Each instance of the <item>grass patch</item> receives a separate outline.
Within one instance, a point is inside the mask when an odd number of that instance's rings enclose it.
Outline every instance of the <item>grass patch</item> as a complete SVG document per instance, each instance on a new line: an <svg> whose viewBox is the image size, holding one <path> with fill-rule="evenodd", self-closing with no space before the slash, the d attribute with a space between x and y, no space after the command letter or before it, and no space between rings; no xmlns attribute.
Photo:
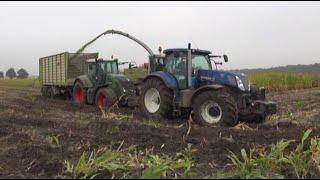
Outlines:
<svg viewBox="0 0 320 180"><path fill-rule="evenodd" d="M291 140L280 140L275 144L271 146L269 151L253 149L250 149L249 153L243 149L242 149L239 157L232 152L230 152L229 158L232 162L230 169L222 173L218 173L215 177L220 178L232 178L249 179L253 179L260 178L258 179L271 178L279 179L288 178L312 178L320 176L320 139L317 137L311 138L309 143L305 143L309 136L312 130L308 129L304 134L300 142L293 151L287 151L288 147L295 141ZM309 144L309 147L305 145L305 144Z"/></svg>
<svg viewBox="0 0 320 180"><path fill-rule="evenodd" d="M21 87L40 88L41 86L39 80L37 78L34 78L30 79L4 79L0 80L0 85L3 86Z"/></svg>
<svg viewBox="0 0 320 180"><path fill-rule="evenodd" d="M259 86L263 86L267 88L268 90L273 91L280 91L289 90L302 89L316 87L320 87L320 74L304 73L300 73L280 72L261 72L257 73L249 73L248 76L253 85Z"/></svg>
<svg viewBox="0 0 320 180"><path fill-rule="evenodd" d="M65 161L65 167L59 178L106 178L140 178L144 179L165 178L189 178L194 175L190 172L193 165L192 154L193 151L190 145L188 146L182 151L173 156L169 156L162 154L154 154L153 149L138 150L136 147L132 146L126 149L121 149L122 142L118 148L112 148L112 147L95 150L90 153L84 152L76 163L72 163L71 161Z"/></svg>
<svg viewBox="0 0 320 180"><path fill-rule="evenodd" d="M138 80L136 79L141 78L147 75L147 69L143 68L134 68L130 69L125 69L124 71L124 75L130 79L131 80Z"/></svg>

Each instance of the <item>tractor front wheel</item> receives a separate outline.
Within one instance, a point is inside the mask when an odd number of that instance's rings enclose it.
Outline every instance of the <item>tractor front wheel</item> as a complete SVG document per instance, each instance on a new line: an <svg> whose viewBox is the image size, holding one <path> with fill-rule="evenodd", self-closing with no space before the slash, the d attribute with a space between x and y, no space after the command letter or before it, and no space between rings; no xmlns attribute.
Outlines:
<svg viewBox="0 0 320 180"><path fill-rule="evenodd" d="M196 96L193 105L193 113L194 121L202 126L211 126L215 124L219 124L223 126L235 126L238 122L238 112L237 105L235 101L231 95L226 90L223 89L215 91L206 91Z"/></svg>
<svg viewBox="0 0 320 180"><path fill-rule="evenodd" d="M149 79L148 79L142 84L141 91L139 106L141 110L141 112L149 118L170 118L172 114L172 106L173 96L171 90L159 79L155 78L151 78Z"/></svg>
<svg viewBox="0 0 320 180"><path fill-rule="evenodd" d="M109 87L104 87L106 88L101 88L97 91L95 99L95 104L100 108L104 108L108 109L113 106L116 102L117 101L117 97L114 91Z"/></svg>

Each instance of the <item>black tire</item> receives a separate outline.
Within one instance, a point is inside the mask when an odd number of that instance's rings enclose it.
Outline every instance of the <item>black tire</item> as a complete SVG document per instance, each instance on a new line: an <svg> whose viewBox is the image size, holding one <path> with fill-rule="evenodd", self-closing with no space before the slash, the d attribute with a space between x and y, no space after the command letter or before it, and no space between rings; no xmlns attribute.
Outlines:
<svg viewBox="0 0 320 180"><path fill-rule="evenodd" d="M54 98L54 95L52 87L48 87L47 92L48 97L52 99Z"/></svg>
<svg viewBox="0 0 320 180"><path fill-rule="evenodd" d="M248 115L239 115L239 121L245 122L248 123L262 123L266 120L267 116L262 114L250 114Z"/></svg>
<svg viewBox="0 0 320 180"><path fill-rule="evenodd" d="M50 87L44 86L41 88L41 93L43 97L49 97L48 91Z"/></svg>
<svg viewBox="0 0 320 180"><path fill-rule="evenodd" d="M238 110L236 102L230 93L228 93L226 89L221 89L213 91L205 91L201 93L196 96L193 102L193 117L195 122L202 126L211 126L217 124L224 126L235 126L238 122ZM204 118L205 114L210 114L209 116L205 117ZM214 117L210 119L207 117ZM206 122L205 118L208 120Z"/></svg>
<svg viewBox="0 0 320 180"><path fill-rule="evenodd" d="M83 82L77 81L74 86L73 89L72 93L73 95L73 101L78 105L84 105L86 102L86 92L82 83Z"/></svg>
<svg viewBox="0 0 320 180"><path fill-rule="evenodd" d="M99 108L103 108L108 109L113 106L116 102L117 101L117 97L114 91L109 87L104 87L106 88L100 88L97 92L95 96L95 106L96 104Z"/></svg>
<svg viewBox="0 0 320 180"><path fill-rule="evenodd" d="M172 90L169 89L160 79L156 78L150 78L145 81L141 86L141 92L139 100L139 108L142 113L149 118L154 118L158 119L165 118L172 118L173 110L173 106L172 108L173 102L173 95ZM150 112L146 106L145 101L147 91L153 88L155 89L159 92L160 96L160 103L159 101L160 106L156 112Z"/></svg>

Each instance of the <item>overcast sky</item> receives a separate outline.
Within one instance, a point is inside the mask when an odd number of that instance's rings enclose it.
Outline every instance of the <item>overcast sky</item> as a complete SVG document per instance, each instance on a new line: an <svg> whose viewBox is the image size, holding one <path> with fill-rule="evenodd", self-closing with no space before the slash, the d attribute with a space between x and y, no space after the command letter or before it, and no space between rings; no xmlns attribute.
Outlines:
<svg viewBox="0 0 320 180"><path fill-rule="evenodd" d="M320 2L314 2L0 2L0 71L5 71L10 67L19 68L24 67L33 75L38 75L38 58L66 51L74 52L84 44L100 33L108 29L117 29L128 33L143 41L151 47L156 53L159 45L164 49L176 47L187 47L187 43L191 42L193 48L206 49L218 54L228 54L229 62L223 65L223 69L254 68L261 68L292 64L308 64L320 62ZM117 35L110 35L101 38L84 52L99 52L101 58L108 58L113 55L123 61L134 60L139 64L147 61L147 52L133 41Z"/></svg>

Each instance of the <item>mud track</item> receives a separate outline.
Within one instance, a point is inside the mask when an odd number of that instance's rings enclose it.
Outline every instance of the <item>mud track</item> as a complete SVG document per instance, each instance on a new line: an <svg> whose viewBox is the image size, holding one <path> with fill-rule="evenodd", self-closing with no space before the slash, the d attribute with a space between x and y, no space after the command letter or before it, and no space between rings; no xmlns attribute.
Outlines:
<svg viewBox="0 0 320 180"><path fill-rule="evenodd" d="M133 110L127 109L120 109L121 114L128 116L128 120L103 119L99 110L92 106L77 107L70 100L60 99L46 99L40 96L40 91L36 89L5 87L0 87L0 178L53 178L61 172L66 160L76 161L83 151L89 151L95 148L107 146L111 143L119 143L124 141L123 147L134 145L142 149L154 147L155 152L172 155L185 148L189 142L197 150L194 154L194 159L198 165L194 170L199 176L204 177L224 168L230 162L227 157L229 149L237 154L243 148L248 149L254 147L266 147L282 138L299 140L304 131L308 128L313 128L313 135L318 135L320 129L317 125L320 121L320 88L269 94L269 99L277 101L279 105L279 113L263 124L251 124L246 128L237 127L233 128L219 127L199 127L193 124L190 134L186 136L188 126L186 122L177 120L164 122L146 120ZM59 138L59 147L52 146L48 140L52 135Z"/></svg>

